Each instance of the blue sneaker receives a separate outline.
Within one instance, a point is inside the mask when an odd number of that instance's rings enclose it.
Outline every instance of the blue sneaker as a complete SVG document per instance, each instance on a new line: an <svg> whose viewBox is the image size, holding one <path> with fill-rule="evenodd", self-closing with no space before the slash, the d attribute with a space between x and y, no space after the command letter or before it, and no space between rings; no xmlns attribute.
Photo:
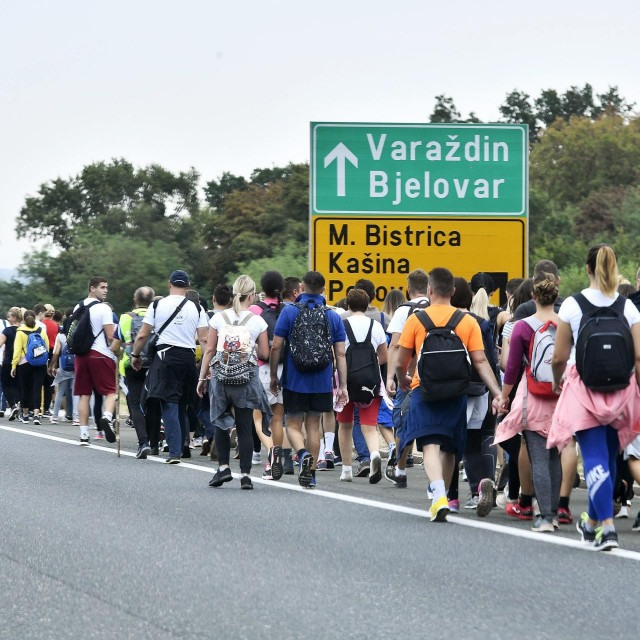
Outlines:
<svg viewBox="0 0 640 640"><path fill-rule="evenodd" d="M316 487L316 479L313 475L310 480L310 482L308 486L305 487L308 489L315 489Z"/></svg>
<svg viewBox="0 0 640 640"><path fill-rule="evenodd" d="M305 452L300 459L299 464L300 469L299 472L299 477L298 479L301 486L306 488L309 487L312 477L311 469L314 461L313 456L309 452Z"/></svg>

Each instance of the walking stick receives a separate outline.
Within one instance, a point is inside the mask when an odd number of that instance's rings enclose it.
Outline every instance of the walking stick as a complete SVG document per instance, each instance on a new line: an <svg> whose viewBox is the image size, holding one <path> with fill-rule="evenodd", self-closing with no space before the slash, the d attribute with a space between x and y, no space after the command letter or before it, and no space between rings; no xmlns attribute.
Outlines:
<svg viewBox="0 0 640 640"><path fill-rule="evenodd" d="M120 398L119 375L119 356L116 356L115 378L116 390L115 424L115 429L117 449L117 457L120 458Z"/></svg>

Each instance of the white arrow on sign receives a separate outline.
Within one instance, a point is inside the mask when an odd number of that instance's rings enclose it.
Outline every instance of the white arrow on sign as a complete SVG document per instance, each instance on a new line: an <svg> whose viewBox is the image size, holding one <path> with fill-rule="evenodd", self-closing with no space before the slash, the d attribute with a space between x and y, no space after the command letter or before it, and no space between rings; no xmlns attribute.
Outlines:
<svg viewBox="0 0 640 640"><path fill-rule="evenodd" d="M358 159L343 143L339 143L330 153L325 156L324 161L324 167L326 168L335 160L337 160L337 196L342 197L346 196L345 181L345 159L349 160L350 163L357 168L358 166Z"/></svg>

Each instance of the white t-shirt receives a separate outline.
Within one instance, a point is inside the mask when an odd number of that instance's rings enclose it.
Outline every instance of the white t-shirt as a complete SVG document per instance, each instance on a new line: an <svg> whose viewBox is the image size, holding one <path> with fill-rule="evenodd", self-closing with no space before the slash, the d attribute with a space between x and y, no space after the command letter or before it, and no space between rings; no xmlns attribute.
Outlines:
<svg viewBox="0 0 640 640"><path fill-rule="evenodd" d="M415 310L408 306L400 306L395 312L386 330L391 335L394 333L402 333L405 324L410 314ZM428 298L425 296L419 296L421 297L412 298L410 302L415 303L424 302L428 302Z"/></svg>
<svg viewBox="0 0 640 640"><path fill-rule="evenodd" d="M11 326L7 320L1 319L0 320L0 335L7 327ZM2 363L4 355L5 349L5 345L4 343L0 349L0 363Z"/></svg>
<svg viewBox="0 0 640 640"><path fill-rule="evenodd" d="M267 330L267 323L262 317L254 314L248 310L242 311L239 315L232 309L228 309L223 312L217 313L209 320L209 325L219 333L222 328L227 324L224 317L225 315L231 323L241 322L248 314L252 316L243 326L247 328L250 332L252 341L250 345L244 345L242 350L248 353L253 352L255 344L260 334Z"/></svg>
<svg viewBox="0 0 640 640"><path fill-rule="evenodd" d="M195 336L198 328L207 328L208 317L202 308L198 308L193 301L187 299L186 303L175 317L159 336L158 344L192 349L196 348ZM185 296L170 295L150 305L142 322L150 325L156 333L171 316L178 305L185 300Z"/></svg>
<svg viewBox="0 0 640 640"><path fill-rule="evenodd" d="M356 316L352 315L342 321L346 324L349 323L354 334L355 339L359 342L363 341L366 337L371 323L371 319L365 316ZM371 342L376 350L382 344L386 344L386 335L380 322L374 320L371 337ZM345 341L345 351L349 345L349 338L347 334Z"/></svg>
<svg viewBox="0 0 640 640"><path fill-rule="evenodd" d="M563 302L559 311L558 315L561 320L570 324L573 335L573 345L568 365L575 365L575 346L581 319L583 314L575 298L569 297ZM597 289L586 288L581 292L592 305L599 307L607 307L612 305L618 297L617 292L615 298L610 298ZM630 300L626 300L624 310L624 314L630 326L640 322L640 312Z"/></svg>
<svg viewBox="0 0 640 640"><path fill-rule="evenodd" d="M115 361L116 357L110 348L104 330L104 325L114 325L113 313L110 307L104 303L99 303L92 306L89 310L91 325L91 329L94 336L96 336L91 349L110 357ZM96 298L88 297L83 301L85 307L97 301ZM74 309L74 311L78 309L79 303Z"/></svg>

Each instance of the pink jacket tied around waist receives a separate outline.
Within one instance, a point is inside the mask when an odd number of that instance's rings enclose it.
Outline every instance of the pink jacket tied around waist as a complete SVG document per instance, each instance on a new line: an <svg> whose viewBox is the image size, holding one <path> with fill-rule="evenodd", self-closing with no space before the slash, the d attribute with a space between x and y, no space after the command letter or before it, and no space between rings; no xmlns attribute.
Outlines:
<svg viewBox="0 0 640 640"><path fill-rule="evenodd" d="M526 374L523 374L510 410L506 417L497 426L494 444L502 442L511 438L524 430L534 431L546 438L550 429L553 415L557 402L557 398L546 398L532 394L527 388ZM525 424L523 424L523 402L525 391L527 395L527 407Z"/></svg>
<svg viewBox="0 0 640 640"><path fill-rule="evenodd" d="M594 392L586 388L581 379L575 366L570 366L567 370L562 392L557 403L547 441L547 449L556 446L561 449L570 443L572 437L577 432L601 425L609 425L617 430L621 450L636 438L640 430L640 391L636 382L635 373L631 377L629 386L625 389L609 393Z"/></svg>

